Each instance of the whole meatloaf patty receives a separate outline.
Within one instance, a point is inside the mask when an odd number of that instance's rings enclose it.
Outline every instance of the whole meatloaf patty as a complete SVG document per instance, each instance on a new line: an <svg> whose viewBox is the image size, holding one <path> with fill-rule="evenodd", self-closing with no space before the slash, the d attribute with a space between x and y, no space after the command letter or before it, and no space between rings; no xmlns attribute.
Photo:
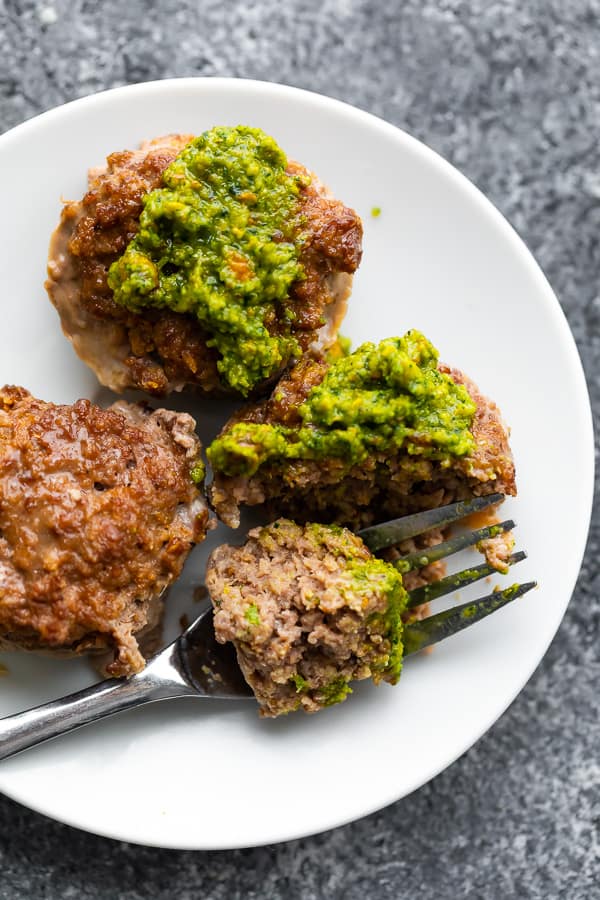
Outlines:
<svg viewBox="0 0 600 900"><path fill-rule="evenodd" d="M0 648L47 651L64 654L109 651L106 673L122 676L142 670L145 663L137 638L158 623L162 609L161 593L176 579L191 548L205 537L209 517L205 501L192 477L201 482L200 444L194 432L195 422L189 415L162 410L153 411L119 401L106 411L83 399L72 405L58 405L38 400L21 387L0 388Z"/></svg>
<svg viewBox="0 0 600 900"><path fill-rule="evenodd" d="M376 446L356 464L343 448L315 459L269 455L270 441L274 441L280 428L292 446L297 434L303 433L308 444L316 430L302 418L303 405L313 390L321 385L334 364L325 360L305 359L285 374L267 400L246 407L232 417L207 451L215 473L209 496L218 516L231 527L238 527L241 505L253 506L266 503L271 515L284 515L299 521L335 522L356 529L369 524L466 498L498 492L510 495L516 494L515 471L506 428L497 405L484 396L470 379L457 369L438 363L437 371L465 389L474 409L468 430L471 437L471 449L461 455L441 454L429 456L420 454L416 437L411 445L380 449ZM340 394L334 392L329 400L331 408L325 411L334 419ZM355 406L360 412L371 397L357 393ZM324 431L327 440L338 435L335 425ZM229 455L229 437L242 434ZM375 372L373 396L377 396L379 383ZM246 424L254 430L243 436ZM253 441L263 441L257 452Z"/></svg>
<svg viewBox="0 0 600 900"><path fill-rule="evenodd" d="M59 313L63 330L79 356L92 368L101 382L118 393L131 386L155 395L163 395L189 384L207 392L226 389L217 367L219 355L214 346L206 345L210 338L195 316L162 308L133 312L116 303L108 283L109 270L138 232L144 196L161 186L164 171L193 139L192 135L172 134L143 143L139 150L116 152L108 157L106 166L90 170L88 191L81 201L66 202L50 245L47 290ZM289 329L301 352L313 347L324 348L332 344L345 311L354 272L361 259L362 224L356 213L334 198L322 183L299 164L288 160L287 174L302 178L297 219L302 225L302 240L299 260L304 276L292 284L286 303L276 305L268 329L273 334Z"/></svg>
<svg viewBox="0 0 600 900"><path fill-rule="evenodd" d="M401 577L392 566L373 557L361 540L346 529L310 524L302 527L282 518L267 527L253 529L242 547L220 546L211 554L205 579L214 607L215 635L221 643L232 641L236 649L238 662L259 703L261 715L274 716L300 709L310 713L344 700L351 691L350 682L370 678L376 683L383 680L393 684L398 680L402 663L401 618L406 599Z"/></svg>

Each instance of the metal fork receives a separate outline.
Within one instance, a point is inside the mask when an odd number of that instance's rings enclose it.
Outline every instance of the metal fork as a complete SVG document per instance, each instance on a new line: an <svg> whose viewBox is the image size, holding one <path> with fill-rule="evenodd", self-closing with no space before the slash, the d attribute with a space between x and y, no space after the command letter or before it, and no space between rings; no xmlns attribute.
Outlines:
<svg viewBox="0 0 600 900"><path fill-rule="evenodd" d="M110 715L148 703L179 697L192 697L232 700L248 700L254 697L238 666L233 646L216 643L212 622L212 608L208 605L190 626L175 640L150 661L142 672L125 679L109 679L67 696L0 720L0 760ZM495 590L486 596L403 626L404 656L411 655L477 622L529 591L536 583L514 584L503 591ZM358 533L370 549L375 552L438 527L447 525L503 501L502 493L486 497L452 504L367 528ZM514 527L512 519L501 523L474 530L421 551L400 557L394 564L402 572L421 567ZM407 608L413 608L497 572L489 564L481 564L409 592ZM510 566L525 558L526 554L521 551L512 555L508 561Z"/></svg>

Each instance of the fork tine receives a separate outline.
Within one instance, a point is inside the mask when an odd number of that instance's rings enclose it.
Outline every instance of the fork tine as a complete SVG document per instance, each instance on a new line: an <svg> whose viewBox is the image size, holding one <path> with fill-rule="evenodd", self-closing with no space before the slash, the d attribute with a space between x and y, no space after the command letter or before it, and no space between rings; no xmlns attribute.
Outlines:
<svg viewBox="0 0 600 900"><path fill-rule="evenodd" d="M414 537L436 527L442 527L463 518L472 513L477 512L500 503L505 499L505 494L497 493L488 496L475 498L469 501L461 501L440 507L399 518L363 529L357 533L372 552L386 548L408 538Z"/></svg>
<svg viewBox="0 0 600 900"><path fill-rule="evenodd" d="M490 575L503 574L489 564L484 563L445 577L436 582L415 588L408 592L407 608L412 608L431 601L475 582ZM507 561L508 567L525 559L527 555L525 551L518 551L510 556Z"/></svg>
<svg viewBox="0 0 600 900"><path fill-rule="evenodd" d="M449 540L415 552L400 557L392 563L400 572L404 574L416 568L421 568L433 562L460 551L481 541L511 530L516 527L513 520L506 521L465 533Z"/></svg>
<svg viewBox="0 0 600 900"><path fill-rule="evenodd" d="M458 606L405 626L403 632L404 656L410 655L459 632L465 628L486 617L498 609L521 596L536 586L536 582L532 581L522 584L516 584L502 591L495 591L486 596L472 602Z"/></svg>

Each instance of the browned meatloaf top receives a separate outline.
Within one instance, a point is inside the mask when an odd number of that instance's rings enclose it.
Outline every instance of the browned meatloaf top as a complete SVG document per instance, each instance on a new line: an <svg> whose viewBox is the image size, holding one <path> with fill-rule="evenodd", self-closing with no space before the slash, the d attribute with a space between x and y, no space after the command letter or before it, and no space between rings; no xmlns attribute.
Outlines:
<svg viewBox="0 0 600 900"><path fill-rule="evenodd" d="M166 310L148 310L142 315L133 313L115 303L106 279L111 265L124 251L137 231L143 196L161 185L162 173L194 136L190 135L168 135L143 144L139 150L112 153L105 168L90 171L88 191L80 202L66 202L50 247L47 290L60 315L63 329L79 354L94 370L102 382L117 392L130 385L159 396L190 383L208 392L221 388L215 350L206 346L207 336L195 317ZM352 275L361 260L362 225L356 213L332 197L313 175L311 183L300 190L300 206L304 239L300 260L306 277L292 286L286 311L280 307L268 328L275 334L293 313L292 331L303 349L332 342L344 313ZM289 161L288 172L307 173L302 165Z"/></svg>
<svg viewBox="0 0 600 900"><path fill-rule="evenodd" d="M354 528L467 497L499 492L511 495L516 494L515 471L506 428L497 405L484 396L473 382L457 369L440 364L440 370L450 375L456 383L463 383L477 406L471 430L475 440L475 449L470 455L455 458L449 466L441 462L400 452L372 454L366 461L350 467L341 457L321 460L282 460L263 464L253 476L227 476L217 472L210 490L211 500L220 518L234 528L239 522L239 505L255 505L267 502L271 515L284 515L299 521L337 522ZM244 407L224 427L223 432L235 422L273 423L293 427L301 424L299 408L313 387L321 382L329 365L325 360L304 359L282 378L268 400Z"/></svg>
<svg viewBox="0 0 600 900"><path fill-rule="evenodd" d="M107 671L122 676L142 669L144 662L135 637L143 628L157 624L159 595L178 576L191 547L205 536L209 515L202 495L189 476L201 449L191 416L162 410L150 411L121 402L106 411L83 399L72 405L57 405L39 400L20 387L0 388L0 647L83 653L89 650L110 650L114 658Z"/></svg>

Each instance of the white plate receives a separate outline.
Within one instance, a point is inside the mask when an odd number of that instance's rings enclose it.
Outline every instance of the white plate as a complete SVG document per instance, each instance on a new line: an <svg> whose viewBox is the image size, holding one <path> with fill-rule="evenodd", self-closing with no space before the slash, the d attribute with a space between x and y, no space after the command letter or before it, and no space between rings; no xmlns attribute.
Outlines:
<svg viewBox="0 0 600 900"><path fill-rule="evenodd" d="M457 758L491 726L521 689L541 659L565 612L581 562L591 510L593 463L591 414L581 365L569 329L553 293L525 246L489 202L461 175L429 149L387 123L331 99L277 85L238 80L200 79L167 81L122 88L71 103L24 124L0 138L2 216L0 220L2 311L0 383L19 383L47 400L70 402L81 396L109 399L67 344L43 288L48 238L59 217L59 198L79 198L85 190L87 167L99 164L110 151L136 146L142 139L174 131L199 132L215 124L252 124L273 135L289 155L315 170L340 198L360 212L365 225L364 256L343 330L356 342L400 334L412 326L423 330L440 350L443 359L464 369L498 402L511 428L520 494L504 508L518 519L518 543L529 551L529 560L518 568L518 580L538 578L539 590L407 665L398 687L360 685L348 702L316 716L293 715L281 721L260 721L251 705L181 701L156 705L114 718L0 764L0 790L28 806L80 828L129 841L178 848L233 848L290 839L336 826L377 809L413 791ZM0 714L7 714L73 690L94 680L87 663L40 660L25 655L3 654L11 673L0 681ZM174 635L180 611L190 605L188 584L201 579L207 546L192 555L170 616L169 631ZM205 417L199 402L190 410L202 418L201 434L213 433L222 408ZM373 206L382 207L379 219L370 215ZM223 528L211 543L232 533Z"/></svg>

